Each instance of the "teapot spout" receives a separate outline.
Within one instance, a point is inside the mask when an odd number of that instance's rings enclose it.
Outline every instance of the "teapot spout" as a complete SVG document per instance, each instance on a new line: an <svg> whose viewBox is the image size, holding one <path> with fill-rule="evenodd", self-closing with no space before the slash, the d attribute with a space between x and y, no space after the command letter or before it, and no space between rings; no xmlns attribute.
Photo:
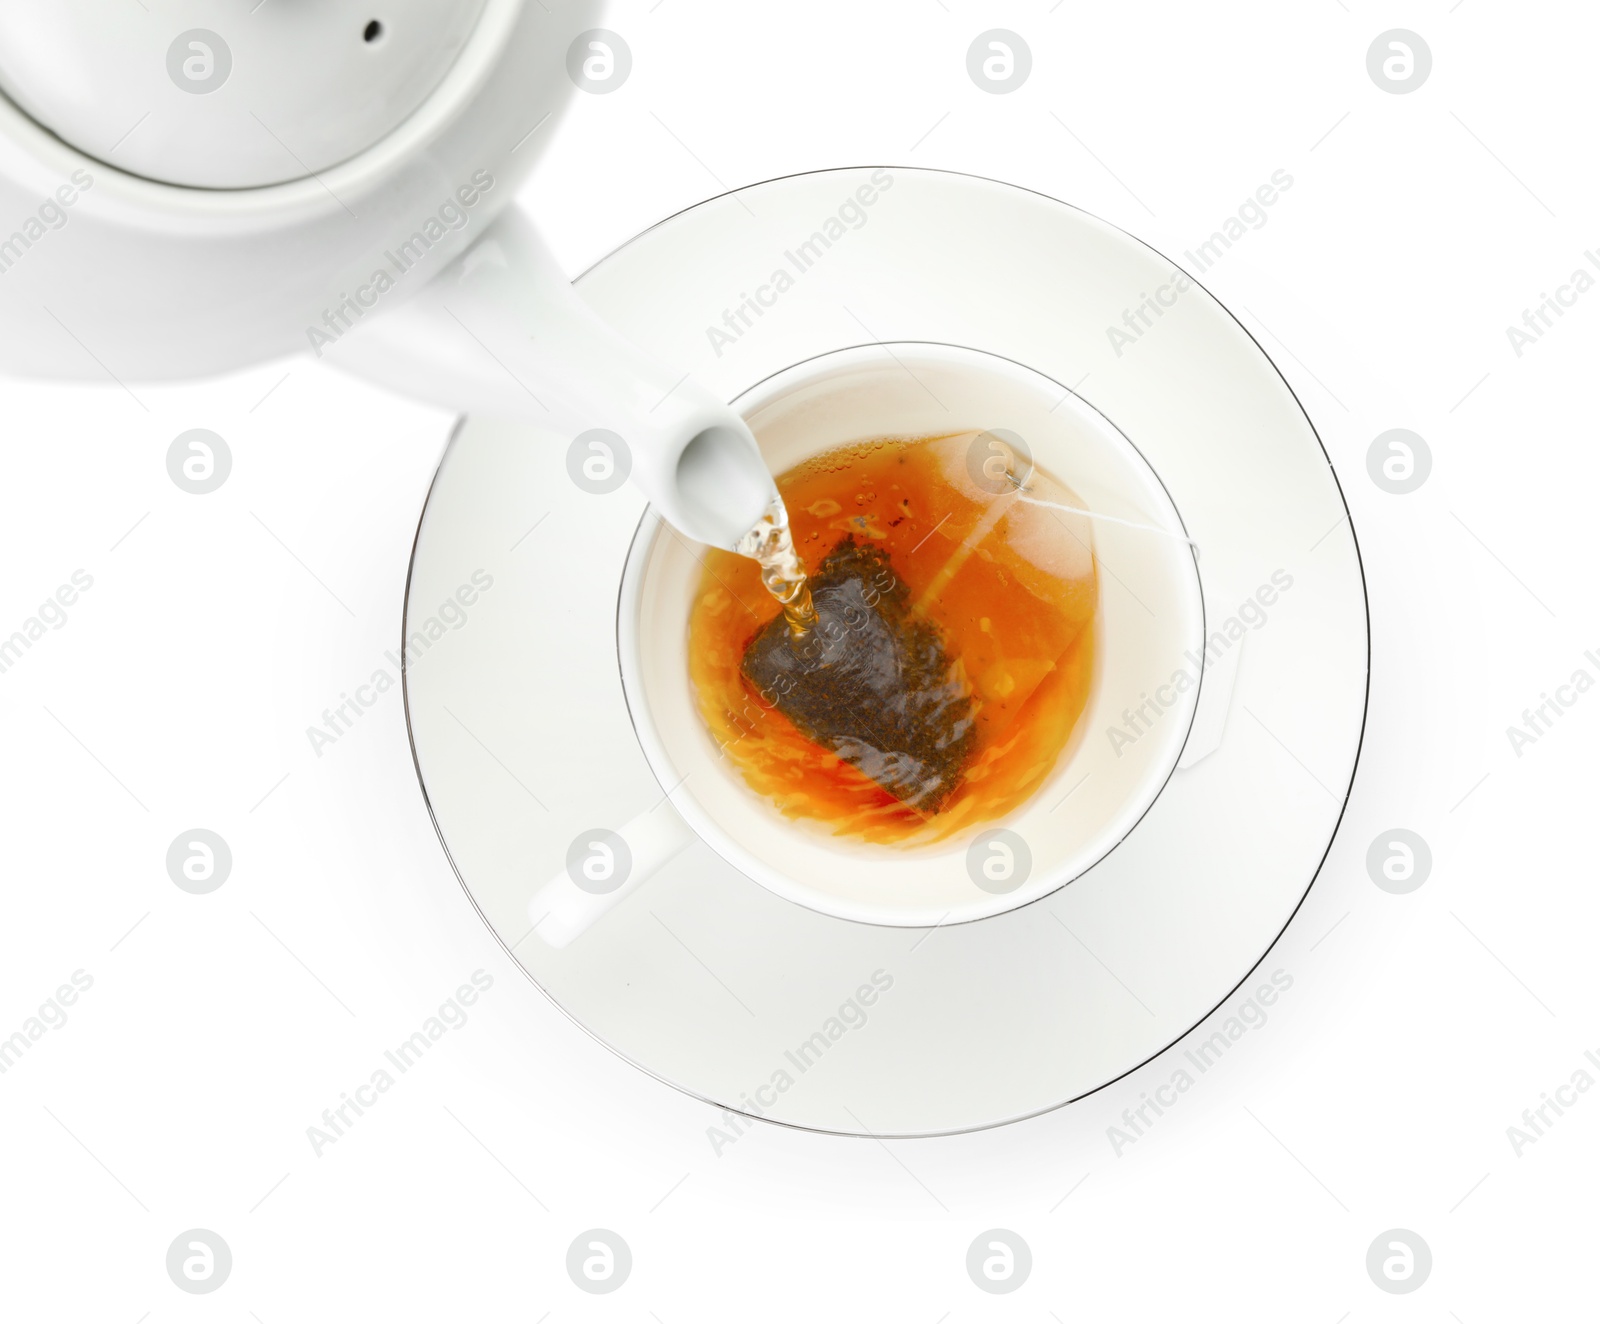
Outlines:
<svg viewBox="0 0 1600 1324"><path fill-rule="evenodd" d="M608 463L627 463L629 476L666 521L694 540L731 550L758 523L778 494L746 422L699 383L654 360L607 325L577 294L523 213L513 208L413 298L350 331L326 352L330 362L399 392L455 411L569 424L573 434L612 434L601 442Z"/></svg>

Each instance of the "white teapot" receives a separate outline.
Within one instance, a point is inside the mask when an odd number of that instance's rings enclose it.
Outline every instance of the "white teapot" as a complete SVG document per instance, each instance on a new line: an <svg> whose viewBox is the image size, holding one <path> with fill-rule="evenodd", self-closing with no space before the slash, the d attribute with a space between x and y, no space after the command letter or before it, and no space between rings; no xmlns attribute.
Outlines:
<svg viewBox="0 0 1600 1324"><path fill-rule="evenodd" d="M619 338L580 301L523 214L508 206L574 89L602 92L626 75L627 49L615 35L593 27L594 4L566 4L553 13L537 0L343 0L247 6L215 0L149 0L148 5L105 5L102 0L51 0L50 4L0 6L0 373L115 382L204 376L306 351L448 408L548 419L551 404L625 441L633 477L663 516L697 540L731 548L764 514L776 493L746 424L721 401Z"/></svg>

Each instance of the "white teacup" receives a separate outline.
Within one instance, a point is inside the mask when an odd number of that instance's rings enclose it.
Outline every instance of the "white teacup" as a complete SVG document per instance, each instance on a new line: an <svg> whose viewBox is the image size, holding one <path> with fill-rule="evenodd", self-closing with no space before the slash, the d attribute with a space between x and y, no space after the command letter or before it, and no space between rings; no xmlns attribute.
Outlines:
<svg viewBox="0 0 1600 1324"><path fill-rule="evenodd" d="M904 342L842 350L800 363L760 383L734 403L750 424L772 471L779 474L814 455L870 436L921 436L1004 429L1025 439L1035 465L1068 485L1092 514L1098 581L1094 673L1086 707L1043 787L1017 811L931 846L912 848L862 843L785 816L751 789L719 751L698 711L689 676L687 622L702 570L698 550L647 512L627 557L618 603L618 650L624 692L641 747L666 797L656 809L592 843L530 901L529 917L546 943L563 947L697 836L748 877L789 900L847 920L917 928L977 920L1030 903L1066 885L1102 859L1142 818L1176 767L1193 719L1198 684L1176 691L1171 682L1203 648L1203 615L1196 561L1177 512L1159 480L1130 442L1104 417L1061 385L1004 358L954 346ZM1143 703L1143 721L1127 722Z"/></svg>

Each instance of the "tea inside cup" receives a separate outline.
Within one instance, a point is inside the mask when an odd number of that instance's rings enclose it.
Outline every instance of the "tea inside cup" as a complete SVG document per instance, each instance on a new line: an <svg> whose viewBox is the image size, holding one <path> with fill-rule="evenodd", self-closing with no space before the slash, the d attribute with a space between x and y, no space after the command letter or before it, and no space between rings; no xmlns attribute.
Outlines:
<svg viewBox="0 0 1600 1324"><path fill-rule="evenodd" d="M706 660L690 639L689 623L729 570L646 514L629 552L618 613L619 658L630 714L651 768L688 824L723 857L764 886L813 909L865 922L913 926L975 920L1037 899L1089 869L1137 823L1171 774L1188 732L1199 687L1203 618L1194 554L1166 491L1135 449L1108 421L1065 388L1009 360L959 347L909 343L844 350L794 365L736 400L779 479L807 463L813 472L863 444L926 459L941 471L952 509L906 507L912 522L891 558L930 601L952 591L962 564L994 559L995 533L1008 501L1028 537L1051 542L1049 556L1090 570L1057 582L1083 588L1082 635L1073 667L1052 660L1034 675L993 674L992 666L964 678L977 698L993 699L982 687L1058 685L1074 669L1078 686L1067 729L1050 735L1028 721L1025 691L1012 706L986 701L979 711L1017 718L1017 738L1033 739L1034 774L1017 803L952 800L954 821L923 814L909 831L851 831L834 814L803 812L741 769L703 696ZM817 519L793 508L790 517L813 545L800 549L813 568L852 535L849 511L836 520L823 499ZM999 594L1020 563L1000 568L982 591ZM747 600L733 610L775 613L775 604ZM984 494L986 462L991 478L1011 477ZM864 520L862 539L888 530ZM933 569L908 562L912 545Z"/></svg>

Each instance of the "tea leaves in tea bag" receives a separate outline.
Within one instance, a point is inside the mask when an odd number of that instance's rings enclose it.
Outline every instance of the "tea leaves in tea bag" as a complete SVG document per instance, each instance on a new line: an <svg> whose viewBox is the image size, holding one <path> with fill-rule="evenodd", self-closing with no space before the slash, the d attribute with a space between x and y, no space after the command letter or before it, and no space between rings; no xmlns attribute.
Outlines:
<svg viewBox="0 0 1600 1324"><path fill-rule="evenodd" d="M909 588L893 571L886 551L848 535L828 553L809 582L817 623L799 632L780 614L750 641L741 669L763 698L807 737L872 779L900 801L925 814L935 813L959 785L975 744L972 694L960 664L948 655L942 632L933 622L913 614Z"/></svg>

